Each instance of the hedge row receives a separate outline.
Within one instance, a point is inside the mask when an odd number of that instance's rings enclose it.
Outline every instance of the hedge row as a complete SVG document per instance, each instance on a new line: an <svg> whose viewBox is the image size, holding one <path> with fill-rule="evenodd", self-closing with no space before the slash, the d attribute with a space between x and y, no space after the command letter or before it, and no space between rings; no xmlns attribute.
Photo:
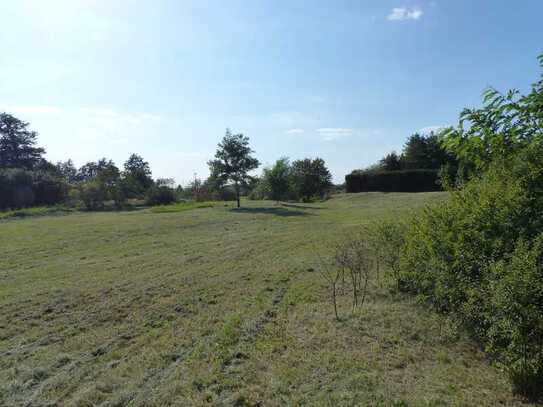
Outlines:
<svg viewBox="0 0 543 407"><path fill-rule="evenodd" d="M65 182L46 173L38 171L37 172L18 169L2 169L0 172L0 209L18 209L35 205L52 205L63 201L66 197L68 188Z"/></svg>
<svg viewBox="0 0 543 407"><path fill-rule="evenodd" d="M374 191L393 192L417 192L438 191L442 189L439 180L439 170L423 169L418 169L414 170L388 171L369 172L355 171L345 177L346 183L346 191L350 193Z"/></svg>

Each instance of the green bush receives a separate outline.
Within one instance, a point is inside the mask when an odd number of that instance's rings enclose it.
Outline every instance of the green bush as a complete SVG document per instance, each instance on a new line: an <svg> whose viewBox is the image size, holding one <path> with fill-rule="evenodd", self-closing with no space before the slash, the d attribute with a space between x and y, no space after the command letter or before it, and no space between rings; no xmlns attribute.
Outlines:
<svg viewBox="0 0 543 407"><path fill-rule="evenodd" d="M398 288L400 284L400 274L401 270L400 266L401 252L405 244L406 223L401 221L383 220L383 221L371 223L367 228L366 233L370 247L374 255L376 262L377 273L380 274L380 270L383 268L393 280Z"/></svg>
<svg viewBox="0 0 543 407"><path fill-rule="evenodd" d="M431 169L415 169L413 170L387 171L354 171L345 177L346 183L346 191L350 193L376 191L389 192L417 192L438 191L442 189L439 180L439 171Z"/></svg>
<svg viewBox="0 0 543 407"><path fill-rule="evenodd" d="M68 185L64 180L49 173L40 171L33 173L32 189L34 193L35 197L34 205L44 205L42 206L54 205L65 201L68 196Z"/></svg>
<svg viewBox="0 0 543 407"><path fill-rule="evenodd" d="M542 230L543 210L540 190L543 179L543 167L542 152L531 148L506 164L495 163L482 175L471 180L460 190L451 192L450 200L427 209L421 214L414 217L407 228L400 261L401 269L400 278L402 287L419 295L439 311L454 315L506 366L512 382L519 393L534 396L535 389L543 382L542 354L543 332L543 274L541 270L543 247L543 238L537 237Z"/></svg>
<svg viewBox="0 0 543 407"><path fill-rule="evenodd" d="M167 205L176 202L176 195L175 190L167 186L152 186L147 192L146 196L146 200L147 204L151 206L162 205Z"/></svg>
<svg viewBox="0 0 543 407"><path fill-rule="evenodd" d="M530 93L524 97L514 90L502 94L492 89L485 92L483 108L463 110L458 128L450 128L442 136L443 145L459 159L459 171L455 184L459 187L447 202L427 209L409 223L401 253L401 273L402 287L418 294L441 312L450 313L462 321L486 346L506 369L516 392L535 399L543 396L543 120L543 78L534 84ZM543 54L539 60L543 69Z"/></svg>
<svg viewBox="0 0 543 407"><path fill-rule="evenodd" d="M517 243L514 253L508 259L494 263L488 268L491 279L488 289L490 301L485 314L489 328L487 334L488 349L499 355L500 361L507 371L516 392L525 393L534 398L543 397L543 233L530 243L522 239Z"/></svg>
<svg viewBox="0 0 543 407"><path fill-rule="evenodd" d="M0 209L13 209L24 208L35 205L53 205L63 202L66 198L68 189L66 184L62 179L46 172L11 168L0 170Z"/></svg>
<svg viewBox="0 0 543 407"><path fill-rule="evenodd" d="M96 181L88 181L79 185L79 196L84 205L87 210L99 210L104 208L104 202L106 198L106 193L102 184Z"/></svg>

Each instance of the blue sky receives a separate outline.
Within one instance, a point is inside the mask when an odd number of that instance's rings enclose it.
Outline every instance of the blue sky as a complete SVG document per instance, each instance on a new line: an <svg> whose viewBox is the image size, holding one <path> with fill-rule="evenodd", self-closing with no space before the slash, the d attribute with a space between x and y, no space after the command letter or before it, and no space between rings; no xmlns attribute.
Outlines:
<svg viewBox="0 0 543 407"><path fill-rule="evenodd" d="M196 174L207 177L206 161L211 158L226 128L248 135L259 159L265 165L284 155L294 159L319 156L325 159L338 183L351 170L369 165L391 150L400 150L406 137L421 129L454 124L462 107L478 106L482 90L488 85L525 90L539 77L537 55L543 51L543 1L535 0L339 1L303 0L186 0L0 0L2 23L0 30L0 108L28 121L39 134L39 144L45 147L50 161L72 158L77 165L106 156L121 165L131 152L137 152L150 162L155 177L172 177L184 184Z"/></svg>

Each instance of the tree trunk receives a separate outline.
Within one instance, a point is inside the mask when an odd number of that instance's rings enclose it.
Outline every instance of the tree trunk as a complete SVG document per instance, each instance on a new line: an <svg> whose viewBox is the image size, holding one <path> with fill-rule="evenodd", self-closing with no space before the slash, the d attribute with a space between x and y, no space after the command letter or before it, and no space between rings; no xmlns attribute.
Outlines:
<svg viewBox="0 0 543 407"><path fill-rule="evenodd" d="M237 182L236 181L235 186L237 202L237 208L240 208L240 195L239 186Z"/></svg>

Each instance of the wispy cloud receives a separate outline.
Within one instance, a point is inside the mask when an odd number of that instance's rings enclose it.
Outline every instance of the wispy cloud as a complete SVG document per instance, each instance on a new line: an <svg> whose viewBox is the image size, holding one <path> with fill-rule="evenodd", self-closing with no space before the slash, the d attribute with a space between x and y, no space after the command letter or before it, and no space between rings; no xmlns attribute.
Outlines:
<svg viewBox="0 0 543 407"><path fill-rule="evenodd" d="M303 129L297 128L293 128L295 129L290 129L285 132L285 134L291 135L295 135L302 134L305 132Z"/></svg>
<svg viewBox="0 0 543 407"><path fill-rule="evenodd" d="M115 120L128 122L134 124L138 124L144 121L157 121L161 120L161 117L155 114L146 112L130 113L119 112L114 110L103 108L71 107L62 107L50 105L20 105L18 106L7 106L0 109L9 113L35 115L49 115L68 114L73 115L75 114L90 117L99 121L108 120Z"/></svg>
<svg viewBox="0 0 543 407"><path fill-rule="evenodd" d="M341 138L351 136L354 131L350 128L320 128L316 130L319 135L321 135L324 141L334 141Z"/></svg>
<svg viewBox="0 0 543 407"><path fill-rule="evenodd" d="M416 20L420 19L424 13L420 8L416 7L411 8L403 7L396 7L398 8L393 8L389 15L388 15L386 20L393 21Z"/></svg>

